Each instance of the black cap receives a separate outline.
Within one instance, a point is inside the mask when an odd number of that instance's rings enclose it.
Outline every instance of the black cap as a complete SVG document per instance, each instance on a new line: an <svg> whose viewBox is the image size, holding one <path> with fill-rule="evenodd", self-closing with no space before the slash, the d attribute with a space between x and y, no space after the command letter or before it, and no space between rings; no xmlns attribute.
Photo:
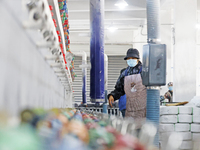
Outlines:
<svg viewBox="0 0 200 150"><path fill-rule="evenodd" d="M123 59L125 60L130 57L134 57L135 58L140 59L139 55L139 51L136 49L135 49L132 48L128 49L126 57Z"/></svg>

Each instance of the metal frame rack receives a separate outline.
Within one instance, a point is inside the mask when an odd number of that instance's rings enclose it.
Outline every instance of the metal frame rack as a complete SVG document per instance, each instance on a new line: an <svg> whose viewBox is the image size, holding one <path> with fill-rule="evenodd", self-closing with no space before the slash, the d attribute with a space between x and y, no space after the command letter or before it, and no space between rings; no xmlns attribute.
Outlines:
<svg viewBox="0 0 200 150"><path fill-rule="evenodd" d="M39 47L45 47L50 49L51 55L46 55L45 58L53 69L59 80L64 87L68 95L70 92L72 95L72 80L71 75L69 69L69 65L71 60L68 59L68 63L65 56L69 55L73 55L71 53L67 52L66 53L65 41L62 24L59 9L58 2L55 0L49 0L47 4L47 0L39 0L41 1L33 0L31 1L23 0L24 3L29 10L29 18L30 18L28 22L24 22L24 27L27 28L36 28L40 29L43 35L44 40L42 42L38 42L37 45ZM36 19L34 19L35 15L39 15L39 22L36 17Z"/></svg>
<svg viewBox="0 0 200 150"><path fill-rule="evenodd" d="M76 109L80 110L84 110L88 111L95 112L103 113L103 107L77 107ZM108 114L110 115L121 116L122 118L121 112L120 114L119 108L108 108Z"/></svg>
<svg viewBox="0 0 200 150"><path fill-rule="evenodd" d="M66 52L63 30L59 11L58 2L54 0L30 0L32 1L24 0L18 0L12 1L2 0L0 3L0 13L1 11L3 21L0 26L1 37L0 38L1 42L0 47L0 65L1 69L0 82L0 91L2 92L0 96L0 109L7 111L12 115L16 116L23 109L28 107L33 108L42 107L46 109L54 107L60 108L71 107L74 99L72 87L72 80L68 64L69 66L71 60L66 60L65 56L73 55L70 53ZM50 4L53 8L52 13L49 7ZM53 19L56 21L57 26L56 28Z"/></svg>

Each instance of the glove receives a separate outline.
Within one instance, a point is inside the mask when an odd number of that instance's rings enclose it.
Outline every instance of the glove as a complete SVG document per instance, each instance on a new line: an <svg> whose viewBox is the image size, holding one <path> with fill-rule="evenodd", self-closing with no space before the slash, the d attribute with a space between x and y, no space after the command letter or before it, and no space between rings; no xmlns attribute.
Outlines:
<svg viewBox="0 0 200 150"><path fill-rule="evenodd" d="M109 103L110 107L114 107L112 105L114 102L114 98L111 94L108 100L109 100Z"/></svg>
<svg viewBox="0 0 200 150"><path fill-rule="evenodd" d="M164 96L161 95L160 97L160 101L161 101L165 100Z"/></svg>

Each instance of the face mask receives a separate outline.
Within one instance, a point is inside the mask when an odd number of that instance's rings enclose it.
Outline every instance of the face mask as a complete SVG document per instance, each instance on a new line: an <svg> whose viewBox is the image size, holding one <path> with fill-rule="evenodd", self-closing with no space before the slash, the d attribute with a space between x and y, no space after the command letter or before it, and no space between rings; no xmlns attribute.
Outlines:
<svg viewBox="0 0 200 150"><path fill-rule="evenodd" d="M173 91L173 87L171 86L167 88L171 91Z"/></svg>
<svg viewBox="0 0 200 150"><path fill-rule="evenodd" d="M131 59L127 60L127 62L128 66L133 67L135 67L137 64L137 59Z"/></svg>

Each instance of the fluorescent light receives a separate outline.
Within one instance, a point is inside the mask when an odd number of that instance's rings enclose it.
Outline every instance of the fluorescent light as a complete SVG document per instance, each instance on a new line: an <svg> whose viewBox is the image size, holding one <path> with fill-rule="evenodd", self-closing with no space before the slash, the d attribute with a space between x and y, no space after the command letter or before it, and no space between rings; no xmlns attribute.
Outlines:
<svg viewBox="0 0 200 150"><path fill-rule="evenodd" d="M119 28L112 26L111 26L107 28L110 32L113 32L117 30Z"/></svg>
<svg viewBox="0 0 200 150"><path fill-rule="evenodd" d="M115 2L115 6L117 6L121 9L124 9L127 5L128 7L128 3L124 0L119 0L116 4Z"/></svg>
<svg viewBox="0 0 200 150"><path fill-rule="evenodd" d="M161 39L157 39L158 42L161 42Z"/></svg>

